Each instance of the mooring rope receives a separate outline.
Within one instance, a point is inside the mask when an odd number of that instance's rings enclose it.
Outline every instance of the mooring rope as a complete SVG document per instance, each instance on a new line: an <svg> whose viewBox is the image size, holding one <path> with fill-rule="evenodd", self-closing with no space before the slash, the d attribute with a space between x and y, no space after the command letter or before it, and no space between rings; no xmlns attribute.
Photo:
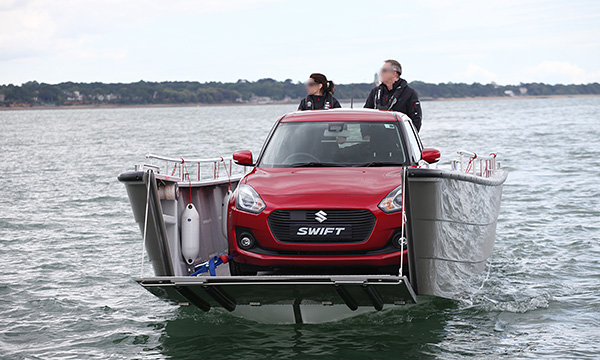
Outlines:
<svg viewBox="0 0 600 360"><path fill-rule="evenodd" d="M184 177L187 176L189 185L189 204L192 204L192 187L190 174L185 163L185 161L182 157L181 159L181 164L183 167L184 173Z"/></svg>
<svg viewBox="0 0 600 360"><path fill-rule="evenodd" d="M230 168L228 172L227 165L223 157L221 157L221 161L223 164L226 174L228 178L228 192L232 191L231 190L231 170Z"/></svg>
<svg viewBox="0 0 600 360"><path fill-rule="evenodd" d="M150 173L153 171L148 169L147 194L145 212L143 239L142 243L141 260L140 277L143 277L144 263L144 258L145 244L147 231L148 213L149 209L150 187Z"/></svg>
<svg viewBox="0 0 600 360"><path fill-rule="evenodd" d="M473 153L473 157L471 157L466 167L466 169L465 173L469 173L471 170L473 166L473 161L478 158L476 153ZM475 170L473 167L473 171L475 172Z"/></svg>
<svg viewBox="0 0 600 360"><path fill-rule="evenodd" d="M401 244L400 261L399 276L402 277L403 275L403 268L404 248L404 244L406 240L405 235L405 224L406 220L405 203L405 193L406 171L406 167L402 167L402 182L401 186L402 188L402 202L401 207L402 205L401 214L402 219L401 230L401 240L400 238Z"/></svg>

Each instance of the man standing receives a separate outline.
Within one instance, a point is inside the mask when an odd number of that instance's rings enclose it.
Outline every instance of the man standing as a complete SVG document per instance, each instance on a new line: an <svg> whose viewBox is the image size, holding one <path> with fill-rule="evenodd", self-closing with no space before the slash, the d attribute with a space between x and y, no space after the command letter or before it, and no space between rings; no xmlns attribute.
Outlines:
<svg viewBox="0 0 600 360"><path fill-rule="evenodd" d="M386 60L379 73L381 84L370 92L364 107L368 108L401 112L410 117L417 131L421 130L422 114L419 98L415 90L408 86L407 81L401 78L402 69L400 63L395 60Z"/></svg>

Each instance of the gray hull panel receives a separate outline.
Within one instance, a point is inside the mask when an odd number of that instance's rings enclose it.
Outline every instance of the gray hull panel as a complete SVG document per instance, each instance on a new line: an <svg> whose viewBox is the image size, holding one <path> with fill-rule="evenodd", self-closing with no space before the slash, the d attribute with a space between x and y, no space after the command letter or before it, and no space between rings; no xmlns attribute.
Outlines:
<svg viewBox="0 0 600 360"><path fill-rule="evenodd" d="M235 189L239 181L239 176L229 179L188 183L180 183L179 196L173 199L161 198L158 192L158 187L177 183L171 180L165 180L160 175L156 176L151 172L132 172L119 175L119 180L125 185L135 219L143 235L144 231L146 202L148 194L148 183L150 187L148 215L148 225L146 231L145 249L151 262L156 276L187 276L191 271L182 255L180 218L191 197L199 216L199 234L200 250L195 263L203 262L214 256L227 253L228 249L226 234L224 233L223 212L227 199L228 188Z"/></svg>
<svg viewBox="0 0 600 360"><path fill-rule="evenodd" d="M484 179L469 175L437 170L413 169L408 173L408 209L409 245L411 282L419 295L429 295L455 299L467 288L472 287L477 275L482 272L493 249L495 238L497 220L500 208L502 185L506 178L506 173L498 171L494 177Z"/></svg>
<svg viewBox="0 0 600 360"><path fill-rule="evenodd" d="M156 180L153 172L144 173L140 172L121 174L120 180L125 183L127 192L131 205L135 220L139 225L141 233L144 234L144 228L146 225L146 231L145 248L149 258L153 266L155 274L161 276L171 276L175 275L173 268L172 256L168 242L166 228L163 215L163 211L157 191ZM146 205L148 199L148 215L146 221Z"/></svg>
<svg viewBox="0 0 600 360"><path fill-rule="evenodd" d="M186 304L194 305L204 311L209 311L213 308L223 308L235 315L267 323L319 323L338 320L370 311L377 311L387 308L416 303L416 297L408 281L403 277L385 275L357 276L249 276L183 277L164 277L137 279L138 283L158 297L169 300L181 305Z"/></svg>

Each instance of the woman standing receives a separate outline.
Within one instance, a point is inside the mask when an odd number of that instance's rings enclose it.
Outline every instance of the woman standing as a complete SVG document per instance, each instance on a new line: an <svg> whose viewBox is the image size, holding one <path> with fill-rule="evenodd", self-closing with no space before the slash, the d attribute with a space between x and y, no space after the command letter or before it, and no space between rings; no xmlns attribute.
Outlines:
<svg viewBox="0 0 600 360"><path fill-rule="evenodd" d="M342 108L339 102L333 95L335 86L333 81L328 81L325 75L318 73L314 73L310 75L309 79L305 84L307 92L307 97L301 100L298 110L300 111L307 110L315 110L337 108Z"/></svg>

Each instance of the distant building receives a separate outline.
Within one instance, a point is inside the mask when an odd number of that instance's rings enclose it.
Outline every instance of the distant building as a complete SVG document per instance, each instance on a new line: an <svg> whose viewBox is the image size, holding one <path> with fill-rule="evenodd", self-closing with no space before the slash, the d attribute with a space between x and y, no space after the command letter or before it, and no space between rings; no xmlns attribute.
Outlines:
<svg viewBox="0 0 600 360"><path fill-rule="evenodd" d="M273 102L271 98L270 97L262 96L264 97L255 96L253 95L249 100L250 103L260 104L264 104L271 103Z"/></svg>
<svg viewBox="0 0 600 360"><path fill-rule="evenodd" d="M505 89L504 94L508 96L513 97L515 96L514 92L511 90L506 90Z"/></svg>
<svg viewBox="0 0 600 360"><path fill-rule="evenodd" d="M521 87L520 86L519 91L521 95L526 95L527 93L527 88L525 87Z"/></svg>
<svg viewBox="0 0 600 360"><path fill-rule="evenodd" d="M82 101L83 99L83 95L78 91L73 91L73 93L67 93L67 101Z"/></svg>
<svg viewBox="0 0 600 360"><path fill-rule="evenodd" d="M0 102L4 102L5 100L5 95L1 93L0 94Z"/></svg>

